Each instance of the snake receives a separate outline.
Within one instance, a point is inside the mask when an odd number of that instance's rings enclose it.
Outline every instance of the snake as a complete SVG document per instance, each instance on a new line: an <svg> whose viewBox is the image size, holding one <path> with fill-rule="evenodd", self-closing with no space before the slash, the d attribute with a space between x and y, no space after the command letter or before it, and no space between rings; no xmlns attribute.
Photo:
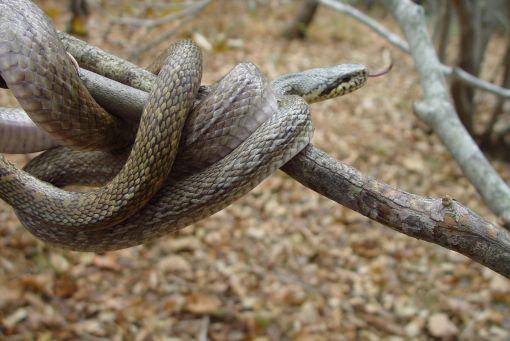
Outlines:
<svg viewBox="0 0 510 341"><path fill-rule="evenodd" d="M221 80L209 88L206 97L196 102L201 76L201 52L190 40L174 43L160 71L138 125L110 114L99 106L84 87L49 20L37 6L27 0L5 0L0 3L0 81L7 85L32 121L61 146L47 151L34 159L22 171L0 156L0 198L13 206L20 221L33 235L46 242L64 248L81 251L108 251L145 243L177 230L219 211L249 191L291 159L310 143L313 131L308 103L343 95L359 88L366 82L368 71L364 65L344 64L332 69L316 69L283 77L269 84L253 64L241 63ZM81 194L57 187L73 183L96 184L101 187ZM244 128L234 128L239 121L244 121ZM215 123L205 124L207 114ZM244 86L234 83L239 79ZM180 164L191 164L179 169Z"/></svg>

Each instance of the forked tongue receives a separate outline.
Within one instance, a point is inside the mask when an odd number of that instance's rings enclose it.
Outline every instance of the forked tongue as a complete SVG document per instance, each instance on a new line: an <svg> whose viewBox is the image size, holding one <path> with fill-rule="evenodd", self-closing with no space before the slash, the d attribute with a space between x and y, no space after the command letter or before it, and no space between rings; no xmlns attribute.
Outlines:
<svg viewBox="0 0 510 341"><path fill-rule="evenodd" d="M389 73L393 66L393 61L391 61L389 65L385 68L377 72L371 73L369 71L368 76L369 77L378 77L386 74Z"/></svg>

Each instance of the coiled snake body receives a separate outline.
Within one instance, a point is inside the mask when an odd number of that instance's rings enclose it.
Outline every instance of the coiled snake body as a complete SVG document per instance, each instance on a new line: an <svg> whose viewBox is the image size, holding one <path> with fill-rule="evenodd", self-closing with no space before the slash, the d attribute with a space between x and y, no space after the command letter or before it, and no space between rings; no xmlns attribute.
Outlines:
<svg viewBox="0 0 510 341"><path fill-rule="evenodd" d="M0 3L0 75L32 120L64 146L81 150L110 150L93 152L75 151L62 147L50 150L34 159L24 172L0 157L0 197L13 206L24 226L36 236L50 243L77 250L100 251L122 248L142 243L197 221L220 210L250 190L293 157L310 142L312 131L308 106L303 97L310 102L341 95L361 87L366 80L367 72L364 66L354 65L339 66L336 75L316 70L309 74L284 77L269 86L252 64L242 64L211 88L210 94L195 107L186 123L186 117L192 106L200 84L201 69L200 52L191 42L179 42L173 46L149 98L136 133L132 124L110 115L95 103L82 84L48 20L41 11L30 2L23 0L5 0ZM103 186L91 192L78 193L62 190L44 181L60 184L94 182ZM245 128L234 129L231 121L247 120L244 115L254 115L250 122L254 132L248 135ZM212 130L204 128L204 112L212 112L213 117L221 117ZM179 149L180 159L192 163L191 168L178 168L170 173ZM93 178L80 177L88 167L103 167L104 171ZM246 92L239 93L240 86L231 83L236 79L249 80ZM187 157L186 151L194 148L196 156ZM120 151L134 139L129 152ZM53 176L58 169L59 177Z"/></svg>

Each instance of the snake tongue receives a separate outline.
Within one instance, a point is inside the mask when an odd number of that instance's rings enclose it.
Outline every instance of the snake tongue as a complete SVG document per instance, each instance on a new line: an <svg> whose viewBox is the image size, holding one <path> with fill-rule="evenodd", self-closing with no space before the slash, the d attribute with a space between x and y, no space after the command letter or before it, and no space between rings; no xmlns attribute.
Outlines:
<svg viewBox="0 0 510 341"><path fill-rule="evenodd" d="M394 64L392 60L389 65L385 68L384 69L377 72L372 73L368 73L368 77L378 77L386 74L390 72L393 67Z"/></svg>

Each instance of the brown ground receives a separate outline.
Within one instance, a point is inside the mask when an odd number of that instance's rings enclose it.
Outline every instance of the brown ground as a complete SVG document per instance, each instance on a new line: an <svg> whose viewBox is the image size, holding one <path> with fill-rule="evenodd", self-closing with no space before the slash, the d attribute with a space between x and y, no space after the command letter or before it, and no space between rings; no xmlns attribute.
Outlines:
<svg viewBox="0 0 510 341"><path fill-rule="evenodd" d="M433 334L468 340L507 340L510 336L510 285L506 279L454 252L404 236L323 198L279 171L238 202L221 212L176 234L147 245L105 254L69 252L45 246L23 229L7 204L0 205L0 337L14 340L87 339L185 340L196 339L206 330L211 340L386 340L431 339ZM356 167L367 174L417 194L439 196L447 194L490 219L494 219L440 142L412 113L411 103L419 98L420 91L410 58L389 47L397 64L388 76L371 80L366 87L345 97L312 106L315 131L314 143L335 157ZM180 37L198 32L216 47L205 53L204 82L209 83L219 78L238 62L251 60L270 78L288 72L348 62L364 63L374 70L383 67L382 50L390 45L359 24L327 9L321 9L306 42L287 42L279 36L296 7L281 1L251 1L258 6L251 9L237 1L217 0L180 33ZM107 10L95 11L89 22L90 41L125 57L128 53L117 44L102 42ZM122 34L113 31L109 39L136 47L158 34L158 30L148 32L126 29ZM45 9L60 23L65 19L56 2L44 1ZM479 112L487 111L493 98L486 95L479 97ZM506 179L510 179L507 163L494 162L495 166ZM392 27L391 18L382 18L382 12L373 14ZM13 104L6 91L1 91L3 102ZM146 64L155 53L151 51L142 56ZM22 164L27 157L9 157ZM499 56L498 46L493 45L494 55ZM241 47L228 47L233 41Z"/></svg>

